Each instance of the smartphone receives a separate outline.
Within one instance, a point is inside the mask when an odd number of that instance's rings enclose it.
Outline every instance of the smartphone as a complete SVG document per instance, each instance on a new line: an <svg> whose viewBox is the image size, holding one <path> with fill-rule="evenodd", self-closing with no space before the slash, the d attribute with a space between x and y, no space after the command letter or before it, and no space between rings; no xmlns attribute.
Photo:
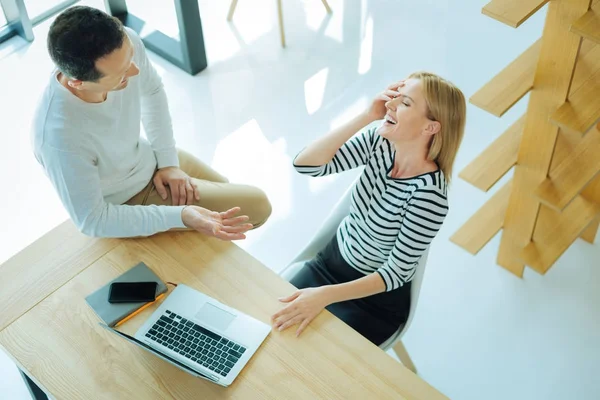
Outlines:
<svg viewBox="0 0 600 400"><path fill-rule="evenodd" d="M108 299L109 303L143 302L155 301L156 297L157 282L115 282L110 285L109 295Z"/></svg>

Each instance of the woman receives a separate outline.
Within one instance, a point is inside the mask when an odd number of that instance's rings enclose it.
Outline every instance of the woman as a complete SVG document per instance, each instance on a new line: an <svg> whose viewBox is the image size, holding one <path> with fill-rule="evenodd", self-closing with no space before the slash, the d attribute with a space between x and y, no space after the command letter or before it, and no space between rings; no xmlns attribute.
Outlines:
<svg viewBox="0 0 600 400"><path fill-rule="evenodd" d="M410 305L410 287L417 262L439 230L448 211L447 190L454 160L463 136L466 116L466 105L463 93L451 83L431 73L419 72L390 86L374 99L369 109L346 124L308 146L297 155L293 163L298 172L314 176L324 176L362 166L366 166L353 190L350 212L340 224L336 235L316 257L307 263L291 282L300 290L279 301L289 304L272 316L273 326L281 331L299 323L298 336L322 309L326 308L375 344L380 345L406 322ZM355 136L356 132L375 121L385 119L378 128L366 130Z"/></svg>

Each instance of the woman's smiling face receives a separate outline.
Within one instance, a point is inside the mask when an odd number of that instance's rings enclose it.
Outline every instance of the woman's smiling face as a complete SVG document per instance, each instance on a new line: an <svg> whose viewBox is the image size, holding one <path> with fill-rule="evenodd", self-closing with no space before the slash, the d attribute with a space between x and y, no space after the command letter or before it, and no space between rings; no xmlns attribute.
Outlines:
<svg viewBox="0 0 600 400"><path fill-rule="evenodd" d="M428 107L422 92L420 79L406 79L403 85L398 88L399 95L386 103L387 112L385 117L385 121L377 131L381 136L391 141L396 142L415 139L421 135L433 121L428 116L429 112Z"/></svg>

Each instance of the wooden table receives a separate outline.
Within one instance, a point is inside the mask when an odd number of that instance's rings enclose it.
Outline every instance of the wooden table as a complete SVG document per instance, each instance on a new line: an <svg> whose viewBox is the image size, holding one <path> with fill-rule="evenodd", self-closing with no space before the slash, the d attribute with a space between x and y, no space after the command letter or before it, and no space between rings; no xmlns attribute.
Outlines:
<svg viewBox="0 0 600 400"><path fill-rule="evenodd" d="M125 239L95 239L80 235L70 222L65 222L0 266L0 344L22 370L50 396L61 399L252 399L447 399L428 384L328 312L321 313L298 339L293 328L283 332L273 331L231 386L225 388L192 376L100 327L98 318L86 304L84 297L142 260L165 281L182 282L254 317L268 323L271 315L282 307L276 299L291 292L294 287L232 243L220 241L191 232L170 232L147 238ZM150 307L120 327L131 334L155 308Z"/></svg>

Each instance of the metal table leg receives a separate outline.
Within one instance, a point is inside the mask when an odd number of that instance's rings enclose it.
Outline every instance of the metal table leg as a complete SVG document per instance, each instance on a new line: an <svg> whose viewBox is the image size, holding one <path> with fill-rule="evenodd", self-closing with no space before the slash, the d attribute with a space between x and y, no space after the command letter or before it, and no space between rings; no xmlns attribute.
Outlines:
<svg viewBox="0 0 600 400"><path fill-rule="evenodd" d="M142 39L147 48L193 76L207 67L207 62L201 22L197 0L174 0L180 35L180 40L178 41L156 30ZM124 25L129 27L139 34L147 22L128 12L126 0L105 0L105 6L108 13L120 19Z"/></svg>
<svg viewBox="0 0 600 400"><path fill-rule="evenodd" d="M48 400L48 398L46 394L27 376L22 370L19 370L28 389L31 395L34 400Z"/></svg>
<svg viewBox="0 0 600 400"><path fill-rule="evenodd" d="M8 39L16 35L20 35L24 39L30 42L34 40L33 27L32 21L29 17L23 0L0 0L0 12L4 11L7 22L5 27L0 28L0 42Z"/></svg>

